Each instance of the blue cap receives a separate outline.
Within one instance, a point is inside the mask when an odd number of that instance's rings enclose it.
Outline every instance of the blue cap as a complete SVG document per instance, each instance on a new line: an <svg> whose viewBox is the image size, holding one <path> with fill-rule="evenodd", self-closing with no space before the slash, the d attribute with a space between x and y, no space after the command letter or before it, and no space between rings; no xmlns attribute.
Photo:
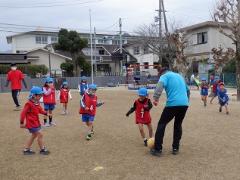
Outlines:
<svg viewBox="0 0 240 180"><path fill-rule="evenodd" d="M95 84L90 84L88 88L90 89L97 90L97 85Z"/></svg>
<svg viewBox="0 0 240 180"><path fill-rule="evenodd" d="M30 94L33 95L39 95L43 94L43 92L42 88L41 88L37 86L33 86L30 91Z"/></svg>
<svg viewBox="0 0 240 180"><path fill-rule="evenodd" d="M141 96L147 96L148 94L148 90L145 88L140 88L138 91L138 95Z"/></svg>
<svg viewBox="0 0 240 180"><path fill-rule="evenodd" d="M53 83L53 78L49 77L48 76L45 80L45 83Z"/></svg>
<svg viewBox="0 0 240 180"><path fill-rule="evenodd" d="M69 82L65 81L61 84L64 85L68 85L68 83Z"/></svg>
<svg viewBox="0 0 240 180"><path fill-rule="evenodd" d="M200 81L206 81L206 78L204 77L200 79L202 80Z"/></svg>
<svg viewBox="0 0 240 180"><path fill-rule="evenodd" d="M214 78L215 80L219 80L221 78L219 76L215 76Z"/></svg>
<svg viewBox="0 0 240 180"><path fill-rule="evenodd" d="M87 77L86 76L82 76L81 79L82 80L87 80Z"/></svg>

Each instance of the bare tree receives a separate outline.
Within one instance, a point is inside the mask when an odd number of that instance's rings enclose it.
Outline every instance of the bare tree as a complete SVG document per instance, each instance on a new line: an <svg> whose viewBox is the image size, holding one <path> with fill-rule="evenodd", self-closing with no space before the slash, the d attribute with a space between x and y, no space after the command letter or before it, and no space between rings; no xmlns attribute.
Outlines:
<svg viewBox="0 0 240 180"><path fill-rule="evenodd" d="M236 46L236 59L235 57L236 65L236 69L237 89L237 100L240 101L240 0L219 0L219 3L218 3L214 12L214 20L218 23L220 30L221 33L228 37L233 41ZM230 29L230 33L227 32L224 27L227 27L227 29Z"/></svg>
<svg viewBox="0 0 240 180"><path fill-rule="evenodd" d="M222 74L222 71L225 66L235 57L235 53L234 49L230 48L229 47L226 51L222 50L224 49L220 47L217 49L218 48L214 48L212 49L213 57L215 64L215 70L219 75Z"/></svg>
<svg viewBox="0 0 240 180"><path fill-rule="evenodd" d="M171 53L172 51L175 55L173 66L174 69L183 75L184 78L191 67L192 66L192 62L188 60L187 56L185 55L184 50L187 46L187 42L186 35L185 33L179 30L175 30L175 32L168 35L168 39L171 45Z"/></svg>

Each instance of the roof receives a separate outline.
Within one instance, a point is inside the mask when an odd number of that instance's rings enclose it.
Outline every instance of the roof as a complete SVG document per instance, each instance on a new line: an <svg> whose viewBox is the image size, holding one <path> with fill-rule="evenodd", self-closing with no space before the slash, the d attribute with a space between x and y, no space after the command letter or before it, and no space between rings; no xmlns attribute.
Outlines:
<svg viewBox="0 0 240 180"><path fill-rule="evenodd" d="M196 24L182 28L179 30L188 31L192 31L200 28L209 27L218 27L220 25L223 27L228 28L227 24L226 23L218 22L220 23L213 21L208 21L204 22Z"/></svg>
<svg viewBox="0 0 240 180"><path fill-rule="evenodd" d="M41 48L36 48L38 49L34 49L32 50L27 52L27 54L34 52L39 50L42 51L55 55L65 59L71 60L73 59L67 56L65 56L61 54L49 51L45 49Z"/></svg>
<svg viewBox="0 0 240 180"><path fill-rule="evenodd" d="M0 63L9 64L14 63L23 64L28 63L27 57L26 54L21 54L5 53L0 53Z"/></svg>

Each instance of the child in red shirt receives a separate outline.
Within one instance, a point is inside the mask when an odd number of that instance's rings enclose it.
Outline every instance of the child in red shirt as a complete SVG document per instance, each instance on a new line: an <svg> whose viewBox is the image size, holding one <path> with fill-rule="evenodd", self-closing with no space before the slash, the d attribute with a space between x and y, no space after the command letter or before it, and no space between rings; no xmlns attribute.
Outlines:
<svg viewBox="0 0 240 180"><path fill-rule="evenodd" d="M52 122L53 116L52 112L55 108L56 100L55 87L54 89L53 79L49 77L47 77L45 83L43 87L43 96L44 110L48 112L49 118L49 123L47 123L47 116L44 116L44 126L47 127L54 125L56 125L56 124Z"/></svg>
<svg viewBox="0 0 240 180"><path fill-rule="evenodd" d="M48 155L49 151L47 150L43 144L43 136L40 130L41 130L41 125L39 119L39 114L42 114L47 116L47 112L43 110L41 106L40 105L39 101L42 96L43 93L42 88L34 86L31 90L30 92L29 101L25 104L24 108L21 113L20 122L20 127L28 129L31 134L32 134L30 138L27 142L25 148L23 152L24 155L31 155L35 154L35 152L31 150L32 143L33 143L37 137L37 141L40 148L40 154L44 155Z"/></svg>
<svg viewBox="0 0 240 180"><path fill-rule="evenodd" d="M135 111L136 124L138 125L140 133L143 139L145 147L146 145L147 147L147 138L146 138L143 126L144 125L148 126L149 136L151 138L153 137L153 133L151 121L150 111L153 106L150 99L148 99L148 92L146 88L140 88L138 91L139 98L135 101L133 106L128 112L126 115L127 117L132 113Z"/></svg>
<svg viewBox="0 0 240 180"><path fill-rule="evenodd" d="M88 89L84 94L80 102L80 110L79 112L82 116L82 121L87 124L88 129L88 133L86 137L86 140L91 140L93 133L94 135L93 127L93 123L95 118L96 112L97 107L99 107L104 104L103 102L99 103L98 104L97 97L95 94L97 90L97 86L95 84L91 84Z"/></svg>
<svg viewBox="0 0 240 180"><path fill-rule="evenodd" d="M63 110L62 115L66 115L68 113L67 111L67 107L69 98L72 99L71 92L70 94L70 89L68 88L68 84L66 81L64 82L63 83L60 90L59 97L60 103L63 104Z"/></svg>

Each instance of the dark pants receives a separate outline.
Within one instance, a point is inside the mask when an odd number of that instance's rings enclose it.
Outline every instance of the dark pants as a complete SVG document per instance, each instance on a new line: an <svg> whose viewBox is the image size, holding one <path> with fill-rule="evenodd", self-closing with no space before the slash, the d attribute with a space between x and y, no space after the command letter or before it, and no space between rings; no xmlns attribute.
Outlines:
<svg viewBox="0 0 240 180"><path fill-rule="evenodd" d="M18 107L20 106L18 100L18 95L20 92L20 90L12 90L12 97L14 102L17 108Z"/></svg>
<svg viewBox="0 0 240 180"><path fill-rule="evenodd" d="M177 106L175 107L165 107L163 111L160 119L158 125L157 130L155 136L155 149L158 150L162 149L163 140L166 126L175 116L174 128L173 141L172 147L175 148L179 148L179 144L181 139L182 133L182 123L188 108L188 106Z"/></svg>

